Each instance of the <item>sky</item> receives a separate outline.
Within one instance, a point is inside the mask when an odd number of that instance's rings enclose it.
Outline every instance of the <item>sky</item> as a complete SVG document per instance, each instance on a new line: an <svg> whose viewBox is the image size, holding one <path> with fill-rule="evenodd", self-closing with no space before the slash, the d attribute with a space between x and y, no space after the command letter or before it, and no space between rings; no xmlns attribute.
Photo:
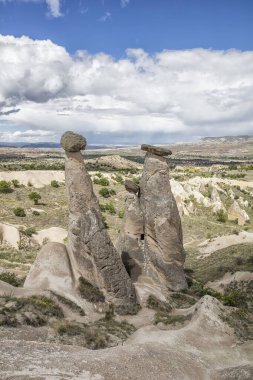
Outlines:
<svg viewBox="0 0 253 380"><path fill-rule="evenodd" d="M0 0L0 140L8 142L26 141L31 142L52 141L57 142L64 131L73 130L86 136L90 144L117 143L165 143L194 140L202 136L212 136L253 134L253 0L248 0Z"/></svg>

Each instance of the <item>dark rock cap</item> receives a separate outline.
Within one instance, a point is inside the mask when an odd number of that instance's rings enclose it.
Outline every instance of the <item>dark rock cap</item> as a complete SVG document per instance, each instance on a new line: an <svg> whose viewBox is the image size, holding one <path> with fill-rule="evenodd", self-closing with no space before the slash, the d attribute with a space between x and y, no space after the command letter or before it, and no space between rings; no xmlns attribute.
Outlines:
<svg viewBox="0 0 253 380"><path fill-rule="evenodd" d="M64 133L61 138L61 144L64 150L68 152L77 152L81 150L85 149L87 143L85 138L81 135L73 132L72 131L68 131Z"/></svg>
<svg viewBox="0 0 253 380"><path fill-rule="evenodd" d="M131 192L136 194L139 190L139 186L135 183L129 180L126 180L124 184L127 191Z"/></svg>
<svg viewBox="0 0 253 380"><path fill-rule="evenodd" d="M150 153L160 156L167 156L172 154L172 151L169 149L152 145L146 144L142 144L141 147L141 149Z"/></svg>

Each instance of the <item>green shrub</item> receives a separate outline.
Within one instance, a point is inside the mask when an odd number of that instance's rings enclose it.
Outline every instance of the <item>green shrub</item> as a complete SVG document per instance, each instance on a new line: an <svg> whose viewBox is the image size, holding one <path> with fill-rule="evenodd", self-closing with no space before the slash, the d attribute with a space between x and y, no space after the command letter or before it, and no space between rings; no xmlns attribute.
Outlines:
<svg viewBox="0 0 253 380"><path fill-rule="evenodd" d="M218 210L216 214L217 218L217 222L218 221L222 223L225 223L227 220L227 216L223 209L219 209L221 210Z"/></svg>
<svg viewBox="0 0 253 380"><path fill-rule="evenodd" d="M113 206L112 202L108 202L110 203L100 204L100 208L102 212L108 211L111 214L115 215L116 213L116 211L114 205Z"/></svg>
<svg viewBox="0 0 253 380"><path fill-rule="evenodd" d="M34 234L36 234L36 230L35 227L31 227L25 228L21 227L19 230L21 234L25 235L26 236L30 237Z"/></svg>
<svg viewBox="0 0 253 380"><path fill-rule="evenodd" d="M39 193L35 192L32 192L28 195L31 200L33 200L35 205L38 205L38 201L41 199L41 195Z"/></svg>
<svg viewBox="0 0 253 380"><path fill-rule="evenodd" d="M121 219L125 218L124 217L124 210L120 210L118 213L118 217Z"/></svg>
<svg viewBox="0 0 253 380"><path fill-rule="evenodd" d="M113 176L112 179L120 184L124 184L124 180L122 176L119 174L117 174Z"/></svg>
<svg viewBox="0 0 253 380"><path fill-rule="evenodd" d="M51 182L51 186L55 188L59 188L60 185L59 184L56 180L52 180Z"/></svg>
<svg viewBox="0 0 253 380"><path fill-rule="evenodd" d="M81 277L79 279L79 285L78 289L81 296L83 298L89 301L90 302L104 302L105 300L105 298L103 294L98 287L95 286L88 282L85 278Z"/></svg>
<svg viewBox="0 0 253 380"><path fill-rule="evenodd" d="M13 189L11 187L11 183L4 180L3 180L1 181L0 182L0 193L9 193L13 192Z"/></svg>
<svg viewBox="0 0 253 380"><path fill-rule="evenodd" d="M20 278L16 276L16 274L8 272L2 272L4 273L0 273L0 280L10 284L13 286L18 287L22 286L24 282L24 278Z"/></svg>
<svg viewBox="0 0 253 380"><path fill-rule="evenodd" d="M12 182L12 183L15 188L19 188L20 186L20 184L18 180L17 179L13 179Z"/></svg>
<svg viewBox="0 0 253 380"><path fill-rule="evenodd" d="M31 213L35 216L39 216L40 214L41 213L35 210Z"/></svg>
<svg viewBox="0 0 253 380"><path fill-rule="evenodd" d="M149 308L157 311L170 312L172 309L171 305L169 305L169 303L162 301L158 299L153 295L150 295L147 300L146 305Z"/></svg>
<svg viewBox="0 0 253 380"><path fill-rule="evenodd" d="M105 187L103 187L99 190L99 194L105 198L107 198L111 196L110 193L109 189Z"/></svg>
<svg viewBox="0 0 253 380"><path fill-rule="evenodd" d="M109 186L109 180L107 178L103 177L99 178L95 178L93 179L93 183L98 185L105 186Z"/></svg>
<svg viewBox="0 0 253 380"><path fill-rule="evenodd" d="M19 207L18 207L13 210L13 211L15 215L15 216L20 217L25 217L26 215L25 210L23 208Z"/></svg>

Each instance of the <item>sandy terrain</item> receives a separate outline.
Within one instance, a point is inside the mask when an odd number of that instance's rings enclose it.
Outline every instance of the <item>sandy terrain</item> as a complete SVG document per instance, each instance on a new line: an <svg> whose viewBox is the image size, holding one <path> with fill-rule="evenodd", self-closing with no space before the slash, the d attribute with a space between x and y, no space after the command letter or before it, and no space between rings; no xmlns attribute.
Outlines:
<svg viewBox="0 0 253 380"><path fill-rule="evenodd" d="M33 187L37 188L41 188L45 186L46 185L50 185L51 181L55 180L62 183L65 181L64 171L57 171L49 170L45 171L41 170L32 170L30 171L18 171L4 172L0 172L0 180L4 180L9 181L16 179L17 180L23 185L27 186L29 182L31 183Z"/></svg>

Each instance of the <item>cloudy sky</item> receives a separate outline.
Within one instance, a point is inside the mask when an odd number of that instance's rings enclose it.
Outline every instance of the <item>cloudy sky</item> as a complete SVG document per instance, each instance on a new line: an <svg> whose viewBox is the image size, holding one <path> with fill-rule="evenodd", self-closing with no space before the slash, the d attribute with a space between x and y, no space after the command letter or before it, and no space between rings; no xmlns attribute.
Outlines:
<svg viewBox="0 0 253 380"><path fill-rule="evenodd" d="M253 134L253 0L50 0L0 0L0 141L58 141L61 134L68 129L83 133L90 143L131 143L150 142L161 143L192 140L202 136Z"/></svg>

